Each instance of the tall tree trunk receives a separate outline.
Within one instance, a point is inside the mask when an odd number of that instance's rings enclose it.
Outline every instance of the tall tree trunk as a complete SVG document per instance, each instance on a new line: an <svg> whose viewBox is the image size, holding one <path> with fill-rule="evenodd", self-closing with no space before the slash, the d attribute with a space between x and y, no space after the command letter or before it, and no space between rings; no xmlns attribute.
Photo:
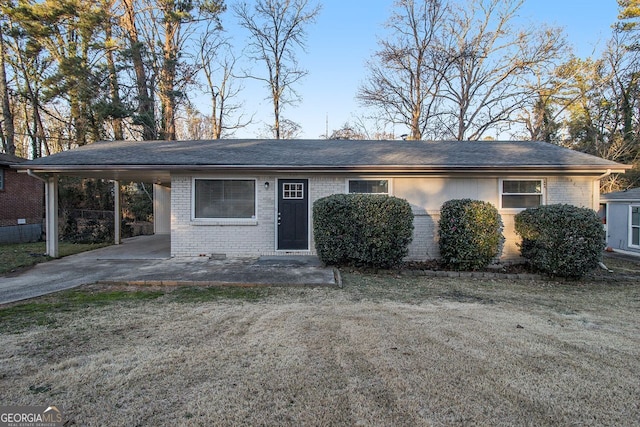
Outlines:
<svg viewBox="0 0 640 427"><path fill-rule="evenodd" d="M114 50L108 47L106 53L107 67L109 75L109 85L111 101L112 105L118 110L118 117L113 117L112 122L114 137L115 140L124 140L123 126L122 119L119 114L122 107L122 105L119 93L119 87L118 76L115 64L114 54ZM109 2L111 3L104 6L109 12L105 26L105 36L107 41L111 41L113 36L112 31L111 11L113 7L113 2Z"/></svg>
<svg viewBox="0 0 640 427"><path fill-rule="evenodd" d="M171 16L175 6L173 1L169 1L165 6L164 15L164 25L163 62L160 73L159 92L162 116L161 119L161 138L167 140L176 140L175 117L176 102L175 89L176 70L177 60L177 47L174 39L180 25L180 20Z"/></svg>
<svg viewBox="0 0 640 427"><path fill-rule="evenodd" d="M13 116L10 103L6 76L5 63L5 46L1 31L0 34L0 95L2 99L1 105L2 109L2 126L0 129L4 151L8 154L14 155L16 149L14 136L15 136Z"/></svg>
<svg viewBox="0 0 640 427"><path fill-rule="evenodd" d="M44 147L46 155L50 155L51 152L45 132L40 112L40 106L39 102L40 96L37 90L34 89L31 77L27 68L29 65L25 63L22 53L18 48L17 60L18 68L22 75L24 86L22 90L28 103L23 103L24 107L24 118L31 117L33 128L26 125L32 145L32 152L33 158L37 158L42 157L42 147Z"/></svg>
<svg viewBox="0 0 640 427"><path fill-rule="evenodd" d="M145 69L142 50L143 44L139 38L136 23L136 14L132 0L121 0L124 7L124 13L121 20L122 26L125 30L130 43L130 48L133 66L136 78L136 86L138 101L138 112L139 120L143 127L142 140L153 140L157 138L157 132L155 122L155 110L154 101L150 94L150 92L147 82L147 76Z"/></svg>

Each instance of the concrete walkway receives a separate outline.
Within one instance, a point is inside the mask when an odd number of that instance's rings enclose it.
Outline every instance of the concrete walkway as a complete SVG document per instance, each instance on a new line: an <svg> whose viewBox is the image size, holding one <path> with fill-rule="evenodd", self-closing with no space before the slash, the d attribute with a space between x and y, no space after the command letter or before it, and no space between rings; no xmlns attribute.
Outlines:
<svg viewBox="0 0 640 427"><path fill-rule="evenodd" d="M322 266L317 257L285 257L237 258L214 260L207 257L187 258L170 258L169 236L153 236L140 236L124 240L122 244L99 249L39 264L20 273L0 276L0 304L27 299L91 283L122 283L164 285L288 285L296 286L313 285L317 286L336 285L334 269Z"/></svg>

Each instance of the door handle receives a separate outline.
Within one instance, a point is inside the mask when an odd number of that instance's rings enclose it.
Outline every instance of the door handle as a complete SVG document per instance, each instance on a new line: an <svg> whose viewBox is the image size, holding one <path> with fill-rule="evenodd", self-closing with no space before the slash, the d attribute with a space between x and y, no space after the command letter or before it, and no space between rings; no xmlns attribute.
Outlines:
<svg viewBox="0 0 640 427"><path fill-rule="evenodd" d="M277 219L277 225L280 226L281 224L281 214L282 213L278 212Z"/></svg>

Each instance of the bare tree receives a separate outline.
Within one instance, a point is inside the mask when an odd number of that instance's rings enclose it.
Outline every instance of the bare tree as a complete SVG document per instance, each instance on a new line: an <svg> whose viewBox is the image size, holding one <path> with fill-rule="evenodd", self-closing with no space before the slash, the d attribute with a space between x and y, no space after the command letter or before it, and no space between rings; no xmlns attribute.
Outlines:
<svg viewBox="0 0 640 427"><path fill-rule="evenodd" d="M208 27L199 40L199 62L206 81L205 91L209 96L211 104L211 113L210 117L212 138L218 139L246 126L251 123L252 117L245 120L243 114L238 114L243 106L232 101L240 92L242 87L235 84L237 80L234 75L234 70L236 66L236 59L228 39L224 38L217 29Z"/></svg>
<svg viewBox="0 0 640 427"><path fill-rule="evenodd" d="M169 140L176 140L175 122L178 97L183 95L185 91L179 90L192 81L197 71L197 65L186 64L181 61L186 44L192 35L192 24L205 21L216 23L219 30L218 16L226 8L221 0L203 0L186 2L177 0L156 0L160 11L160 15L154 15L155 27L161 31L161 64L159 73L158 92L161 104L161 138Z"/></svg>
<svg viewBox="0 0 640 427"><path fill-rule="evenodd" d="M199 69L193 47L197 40L196 34L201 23L219 29L219 15L226 9L222 0L197 0L191 1L169 0L122 0L123 13L121 23L126 32L129 43L129 52L135 75L138 103L137 124L143 125L143 139L151 139L160 138L168 140L176 140L176 118L179 104L187 99L187 88L195 83L195 77ZM157 111L160 115L156 121ZM156 96L159 101L156 105Z"/></svg>
<svg viewBox="0 0 640 427"><path fill-rule="evenodd" d="M359 90L357 96L364 105L377 108L390 123L407 125L409 129L408 139L419 140L426 136L440 102L439 94L440 88L450 63L443 59L443 54L438 47L444 28L443 23L446 9L441 0L396 0L393 14L386 25L391 31L390 38L380 41L381 48L367 64L370 74L366 82Z"/></svg>
<svg viewBox="0 0 640 427"><path fill-rule="evenodd" d="M341 128L332 131L332 133L326 139L333 140L363 140L367 139L366 133L364 133L354 125L346 121Z"/></svg>
<svg viewBox="0 0 640 427"><path fill-rule="evenodd" d="M273 107L274 121L273 128L275 139L283 137L281 130L281 113L284 105L297 102L299 96L292 87L308 73L297 65L296 48L305 49L305 26L314 22L320 11L320 5L311 5L308 0L258 0L254 3L242 2L235 6L235 12L239 19L240 25L250 32L249 48L252 56L256 61L263 62L267 70L267 76L250 75L250 77L265 83L269 89Z"/></svg>
<svg viewBox="0 0 640 427"><path fill-rule="evenodd" d="M137 114L134 118L134 123L142 126L142 140L152 140L157 138L157 127L155 123L155 103L152 91L154 87L149 87L148 81L154 82L155 78L149 75L151 71L145 63L144 56L144 44L138 30L139 22L139 13L135 6L134 0L121 0L120 7L123 9L120 17L120 25L126 35L127 43L127 51L134 71L137 103Z"/></svg>
<svg viewBox="0 0 640 427"><path fill-rule="evenodd" d="M524 0L471 0L467 2L449 2L445 8L443 0L397 0L389 26L392 30L391 39L380 41L382 48L369 66L372 75L359 93L359 97L365 104L374 106L385 113L390 123L403 124L410 130L409 139L421 139L427 136L435 138L479 140L490 129L497 129L510 122L512 118L536 92L532 84L534 70L556 58L564 45L562 32L555 29L515 29L512 23Z"/></svg>
<svg viewBox="0 0 640 427"><path fill-rule="evenodd" d="M524 0L474 0L454 9L448 20L443 50L449 52L447 61L451 61L440 96L446 106L441 117L445 138L479 140L488 129L500 129L501 125L507 124L528 99L536 93L529 83L534 69L547 62L554 61L564 46L563 32L556 29L518 29L513 27L513 21Z"/></svg>

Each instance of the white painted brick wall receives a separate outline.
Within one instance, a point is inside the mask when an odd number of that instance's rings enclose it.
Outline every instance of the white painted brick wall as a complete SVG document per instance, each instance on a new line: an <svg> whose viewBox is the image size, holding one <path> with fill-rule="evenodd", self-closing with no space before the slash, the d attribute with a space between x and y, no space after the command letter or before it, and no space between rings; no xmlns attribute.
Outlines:
<svg viewBox="0 0 640 427"><path fill-rule="evenodd" d="M568 177L557 176L547 178L547 204L552 204L563 203L570 204L581 207L593 208L593 179L589 177Z"/></svg>
<svg viewBox="0 0 640 427"><path fill-rule="evenodd" d="M172 233L171 246L171 255L178 257L189 257L202 255L221 254L232 256L276 255L276 247L275 210L277 185L275 176L251 176L246 178L257 179L257 225L219 225L201 224L191 221L191 208L192 176L173 176L171 196L172 209L171 228ZM310 212L314 201L327 195L344 192L344 178L303 177L309 179L310 191ZM313 239L310 241L310 251L287 251L291 254L306 254L315 253ZM264 182L270 182L269 190L264 188ZM296 178L294 175L285 178Z"/></svg>
<svg viewBox="0 0 640 427"><path fill-rule="evenodd" d="M218 254L237 256L273 255L281 253L276 251L275 208L277 185L276 176L250 176L257 179L258 204L257 225L198 225L191 221L191 176L173 176L171 195L171 256L192 256ZM411 200L411 191L403 195L412 205L414 210L414 238L409 247L409 259L420 260L431 259L439 257L437 232L439 211L432 208L423 208L425 200ZM547 204L558 203L568 203L580 206L591 207L593 198L593 180L587 177L547 177L546 200ZM311 215L314 200L333 194L346 192L345 176L330 177L316 176L305 176L309 181L309 211ZM515 213L501 212L505 228L504 233L507 240L503 252L503 258L508 259L519 257L518 238L514 229L514 221ZM493 203L499 198L497 184L483 187L482 197ZM290 252L296 254L306 254L315 253L314 240L311 232L310 251L302 251ZM418 187L426 186L433 191L429 180L423 178L415 183ZM489 187L496 189L494 194L487 194ZM270 187L267 191L264 187L264 182L270 182ZM284 176L280 178L296 178L296 176ZM410 183L404 182L405 186L411 187ZM424 194L417 190L415 194Z"/></svg>

